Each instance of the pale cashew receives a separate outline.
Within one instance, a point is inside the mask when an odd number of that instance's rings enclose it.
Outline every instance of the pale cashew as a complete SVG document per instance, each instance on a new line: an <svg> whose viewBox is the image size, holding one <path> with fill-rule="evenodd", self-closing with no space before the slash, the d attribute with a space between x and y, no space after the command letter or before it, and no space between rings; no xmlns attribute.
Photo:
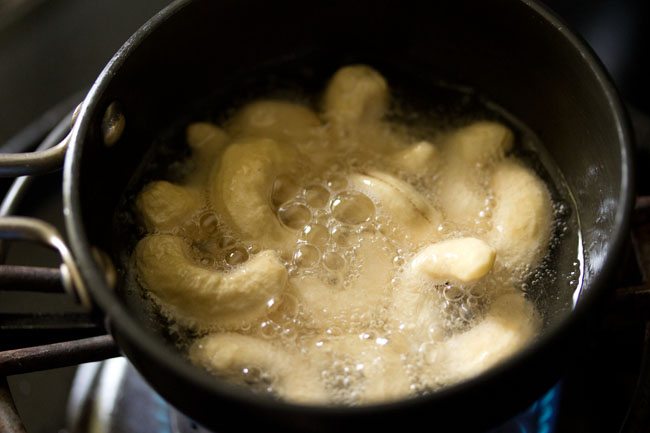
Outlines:
<svg viewBox="0 0 650 433"><path fill-rule="evenodd" d="M415 341L438 340L442 337L445 328L443 314L440 307L440 299L433 284L443 284L448 277L463 282L475 281L485 276L492 268L495 258L495 250L481 240L473 238L461 238L438 242L423 249L411 259L402 272L399 282L394 288L393 301L391 317L396 328L413 336Z"/></svg>
<svg viewBox="0 0 650 433"><path fill-rule="evenodd" d="M439 202L446 216L450 220L465 226L473 224L486 208L486 201L488 197L486 190L487 185L481 184L481 174L485 177L491 173L491 165L504 157L505 153L511 149L513 144L513 134L507 127L494 122L480 121L459 129L449 134L443 141L443 149L444 165L439 177L438 192Z"/></svg>
<svg viewBox="0 0 650 433"><path fill-rule="evenodd" d="M419 252L412 260L410 266L413 271L427 275L430 279L437 280L451 279L468 282L482 278L492 269L496 255L496 251L481 239L467 237L447 240L430 245Z"/></svg>
<svg viewBox="0 0 650 433"><path fill-rule="evenodd" d="M176 185L166 181L153 181L145 186L136 198L136 208L141 219L148 232L165 231L170 231L180 227L194 215L198 210L204 206L201 195L196 189Z"/></svg>
<svg viewBox="0 0 650 433"><path fill-rule="evenodd" d="M438 211L411 185L389 174L374 170L363 174L353 174L348 178L353 188L365 194L379 204L379 213L388 220L399 233L395 235L400 239L403 237L407 240L416 244L438 238L437 227L441 221L441 217Z"/></svg>
<svg viewBox="0 0 650 433"><path fill-rule="evenodd" d="M189 125L186 130L186 139L192 151L193 170L188 175L186 179L186 183L201 189L205 188L207 182L211 171L213 167L218 160L218 156L229 141L229 136L225 131L212 123L204 122L196 122Z"/></svg>
<svg viewBox="0 0 650 433"><path fill-rule="evenodd" d="M319 347L312 344L309 355L322 370L329 371L334 375L349 376L347 383L326 384L334 395L343 394L347 399L351 395L355 396L354 401L349 403L375 403L393 399L404 398L411 393L411 382L406 366L401 357L409 350L406 342L398 335L383 337L365 333L357 335L348 334L327 340ZM345 372L332 371L337 362L341 364L339 368ZM336 390L337 385L341 386L345 389Z"/></svg>
<svg viewBox="0 0 650 433"><path fill-rule="evenodd" d="M301 105L281 100L260 100L249 104L239 110L229 123L228 130L236 137L246 137L269 138L282 143L297 143L314 139L322 122L311 109Z"/></svg>
<svg viewBox="0 0 650 433"><path fill-rule="evenodd" d="M508 151L512 149L514 142L514 136L511 130L502 124L490 121L478 121L467 126L457 129L447 136L445 140L446 151L456 156L465 162L473 165L478 163L483 164L491 162L495 162L503 158Z"/></svg>
<svg viewBox="0 0 650 433"><path fill-rule="evenodd" d="M291 278L291 284L296 288L296 296L316 327L324 329L339 322L351 322L354 315L359 319L366 317L365 321L369 322L374 314L389 302L389 295L387 291L395 266L392 261L392 255L386 242L370 237L363 237L355 254L355 262L358 266L353 277L346 286L342 288L342 280L332 285L313 275L300 275Z"/></svg>
<svg viewBox="0 0 650 433"><path fill-rule="evenodd" d="M460 164L457 162L446 161L440 172L437 185L437 196L438 203L447 220L452 222L458 225L462 228L473 227L480 215L480 212L486 208L486 201L489 197L484 188L479 181L479 176L464 164ZM468 234L473 233L472 229Z"/></svg>
<svg viewBox="0 0 650 433"><path fill-rule="evenodd" d="M189 357L192 362L207 369L216 375L233 375L241 377L244 369L252 370L257 369L269 377L272 390L287 400L299 403L314 404L327 402L328 398L325 388L319 379L319 371L309 365L306 359L259 338L231 333L220 333L206 336L195 341L189 349Z"/></svg>
<svg viewBox="0 0 650 433"><path fill-rule="evenodd" d="M387 158L387 162L399 170L411 175L422 175L435 168L438 164L440 156L437 148L432 144L426 141L421 141L411 145L404 149L394 153Z"/></svg>
<svg viewBox="0 0 650 433"><path fill-rule="evenodd" d="M324 97L324 117L333 122L343 124L353 124L379 121L384 115L387 110L389 97L387 84L384 78L375 70L366 66L358 65L344 67L338 70L328 84Z"/></svg>
<svg viewBox="0 0 650 433"><path fill-rule="evenodd" d="M484 318L469 330L452 336L441 344L431 346L431 351L423 354L429 365L422 372L423 378L431 385L436 386L453 383L473 377L481 373L514 354L530 342L540 327L541 321L533 305L520 293L509 293L496 298L490 306Z"/></svg>
<svg viewBox="0 0 650 433"><path fill-rule="evenodd" d="M497 249L497 263L513 271L524 271L528 269L534 269L545 254L549 243L553 219L551 198L548 190L543 182L531 171L511 158L500 163L496 167L492 182L492 188L496 202L493 213L492 222L493 228L488 235L490 243Z"/></svg>
<svg viewBox="0 0 650 433"><path fill-rule="evenodd" d="M435 292L435 288L427 278L419 273L407 271L402 274L399 283L394 287L393 300L390 311L391 327L402 332L414 341L418 342L432 340L439 340L445 333L445 322L440 303L439 295Z"/></svg>
<svg viewBox="0 0 650 433"><path fill-rule="evenodd" d="M149 235L138 242L135 251L135 262L142 285L152 293L159 301L164 310L182 324L203 329L218 327L234 328L258 318L269 312L269 308L284 290L287 283L287 271L276 253L272 251L264 251L254 256L247 262L228 273L205 268L194 263L189 256L189 247L182 238L171 235Z"/></svg>
<svg viewBox="0 0 650 433"><path fill-rule="evenodd" d="M216 167L212 174L210 197L213 205L226 220L246 238L259 242L263 248L273 249L283 252L292 252L298 233L282 225L271 206L271 194L274 181L278 176L290 174L291 170L295 170L299 160L298 154L294 148L269 139L252 138L230 144L223 154L220 165Z"/></svg>

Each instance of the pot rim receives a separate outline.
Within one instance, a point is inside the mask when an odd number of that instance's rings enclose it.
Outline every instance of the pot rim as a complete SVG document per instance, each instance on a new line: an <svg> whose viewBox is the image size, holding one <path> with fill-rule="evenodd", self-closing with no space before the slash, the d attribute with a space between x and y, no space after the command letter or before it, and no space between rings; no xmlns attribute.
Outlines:
<svg viewBox="0 0 650 433"><path fill-rule="evenodd" d="M176 0L153 17L134 33L112 58L100 74L90 90L81 107L78 119L72 131L70 149L65 161L63 189L65 223L71 247L92 298L104 312L117 332L136 343L166 368L174 371L193 386L227 398L236 399L243 403L275 410L302 411L306 414L331 415L360 415L382 411L391 411L422 404L433 405L451 396L464 394L484 384L498 379L518 364L528 362L553 344L567 328L574 327L588 316L596 303L606 294L607 286L616 268L616 259L623 248L629 228L631 211L634 203L632 147L630 128L626 113L609 75L590 47L547 7L532 0L519 0L559 33L576 49L576 55L582 56L600 85L600 91L606 96L610 110L616 121L621 154L621 172L620 199L617 209L607 258L600 272L593 276L588 290L584 291L573 312L550 328L524 349L484 373L427 395L395 401L355 407L295 404L257 395L215 379L205 371L190 364L180 354L157 339L137 320L131 315L115 293L106 284L103 272L92 258L90 243L86 235L81 213L79 176L84 145L83 137L87 135L101 96L128 56L132 54L143 40L176 13L190 4L193 0Z"/></svg>

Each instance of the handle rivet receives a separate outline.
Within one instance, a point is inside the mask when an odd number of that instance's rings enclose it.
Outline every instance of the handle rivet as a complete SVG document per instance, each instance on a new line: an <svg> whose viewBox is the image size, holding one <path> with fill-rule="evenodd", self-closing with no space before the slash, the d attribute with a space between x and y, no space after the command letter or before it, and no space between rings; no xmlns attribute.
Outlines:
<svg viewBox="0 0 650 433"><path fill-rule="evenodd" d="M124 131L126 122L119 103L115 101L108 106L103 117L101 127L104 143L108 147L113 146L121 137Z"/></svg>

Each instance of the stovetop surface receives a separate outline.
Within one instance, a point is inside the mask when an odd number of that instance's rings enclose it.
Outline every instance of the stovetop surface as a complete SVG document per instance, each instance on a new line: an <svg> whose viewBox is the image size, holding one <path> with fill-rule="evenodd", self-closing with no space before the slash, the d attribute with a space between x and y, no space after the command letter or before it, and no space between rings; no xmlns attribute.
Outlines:
<svg viewBox="0 0 650 433"><path fill-rule="evenodd" d="M0 143L5 143L48 110L62 101L80 97L116 49L149 17L169 2L165 0L132 1L126 0L105 0L101 2L78 0L60 0L53 2L38 0L0 0L0 99L4 108L0 112ZM619 431L633 393L641 361L644 328L642 323L606 323L594 329L593 339L585 342L582 354L571 366L563 381L557 433L607 433ZM650 3L643 0L596 1L580 0L548 2L584 35L602 58L629 104L642 112L650 113L650 70L647 50L650 46ZM66 403L75 368L68 368L10 377L9 381L19 410L29 433L61 432L65 426ZM55 224L63 232L60 189L60 172L38 179L19 213L43 218ZM22 294L0 293L0 312L32 308L69 309L73 304L65 296L40 294L26 302ZM53 253L27 245L12 245L8 259L11 264L56 266L59 260ZM640 191L648 191L650 184L641 176ZM4 190L9 182L2 180L0 190ZM641 164L650 163L642 158L647 152L640 154Z"/></svg>

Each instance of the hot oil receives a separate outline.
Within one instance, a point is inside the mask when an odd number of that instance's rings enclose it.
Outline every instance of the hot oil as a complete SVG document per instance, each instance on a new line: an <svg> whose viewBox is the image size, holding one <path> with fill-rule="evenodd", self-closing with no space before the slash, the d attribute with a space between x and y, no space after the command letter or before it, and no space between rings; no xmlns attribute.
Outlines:
<svg viewBox="0 0 650 433"><path fill-rule="evenodd" d="M278 220L298 236L293 250L282 258L292 281L317 281L328 288L334 296L356 289L362 297L364 288L354 284L366 274L375 272L371 263L364 263L363 249L370 245L389 259L383 270L392 275L375 299L375 308L337 315L321 311L328 318L324 327L290 290L269 302L269 313L260 320L243 325L237 332L270 341L309 360L327 389L330 403L360 404L366 383L365 374L376 360L397 352L402 366L410 378L412 394L426 393L450 384L449 378L432 372L426 380L422 380L422 371L435 355L435 345L449 336L469 330L483 318L490 301L489 290L504 285L504 277L490 275L479 284L417 282L440 308L442 324L434 323L424 332L429 336L413 347L390 317L392 294L404 283L406 269L418 246L401 237L401 229L382 215L381 204L351 186L349 179L354 173L382 170L408 182L435 205L443 171L436 166L417 176L402 172L375 151L369 151L358 137L329 139L326 129L318 140L298 144L299 149L307 158L316 148L319 170L294 176L279 176L274 179L268 201ZM577 213L566 184L535 136L506 112L469 91L443 84L430 92L440 98L423 97L421 86L402 87L391 81L395 100L389 119L393 126L373 138L383 143L381 151L386 155L403 150L403 144L425 140L437 145L446 132L476 119L494 119L506 124L515 131L516 143L513 153L533 169L546 182L553 199L555 221L549 251L540 267L528 273L527 279L516 277L517 289L526 293L547 325L558 319L571 304L571 295L578 287L582 276ZM227 272L243 264L261 250L256 240L241 238L209 204L174 233L184 238L191 247L192 260L204 267ZM484 189L479 192L485 195L484 206L466 222L444 222L436 228L442 240L463 236L482 236L489 230L494 198L489 190L490 167L477 166L472 174ZM236 372L218 373L262 391L275 392L273 373L253 364L243 366ZM178 179L191 169L191 162L169 164L164 177ZM160 172L158 163L136 182L133 191L137 191L153 170ZM180 347L191 343L192 333L181 332ZM120 213L132 214L131 203L125 202ZM351 354L344 349L351 344L364 350ZM303 104L314 99L309 97L297 97ZM163 153L179 153L163 145ZM417 87L415 98L412 87Z"/></svg>

